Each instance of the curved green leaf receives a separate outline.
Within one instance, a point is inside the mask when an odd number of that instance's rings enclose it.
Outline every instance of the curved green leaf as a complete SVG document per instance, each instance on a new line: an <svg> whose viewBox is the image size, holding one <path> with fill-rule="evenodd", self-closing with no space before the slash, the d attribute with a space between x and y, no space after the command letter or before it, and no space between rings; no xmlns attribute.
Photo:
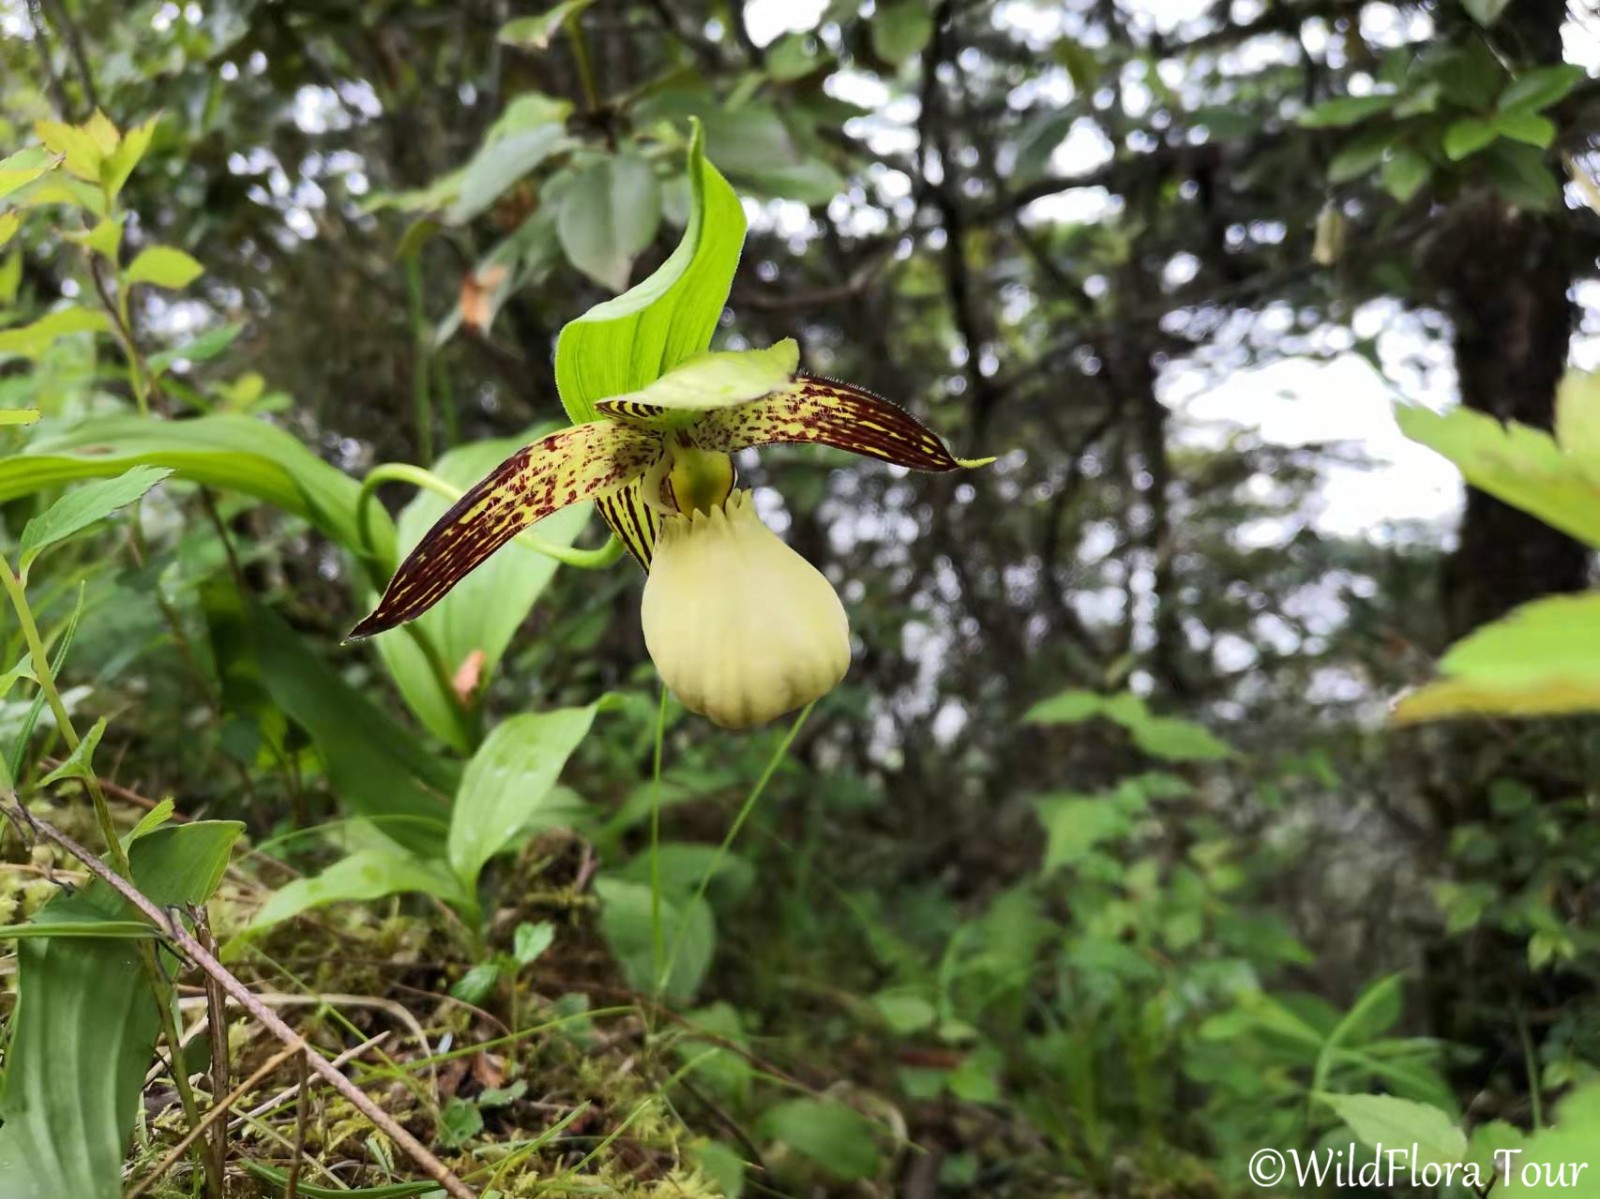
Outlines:
<svg viewBox="0 0 1600 1199"><path fill-rule="evenodd" d="M305 519L346 548L358 553L362 543L357 522L358 483L327 463L285 431L253 417L221 414L180 421L162 421L132 416L99 417L65 429L44 431L20 453L0 462L0 502L79 479L119 475L136 463L167 467L182 478L213 487L243 492ZM374 508L370 518L374 551L379 557L393 560L395 528L386 515Z"/></svg>
<svg viewBox="0 0 1600 1199"><path fill-rule="evenodd" d="M678 248L656 272L621 296L599 305L564 327L557 343L555 370L562 403L574 424L596 420L598 401L640 389L675 366L706 350L726 300L743 244L746 224L738 196L705 157L703 133L697 123L691 137L688 160L692 197L691 216Z"/></svg>

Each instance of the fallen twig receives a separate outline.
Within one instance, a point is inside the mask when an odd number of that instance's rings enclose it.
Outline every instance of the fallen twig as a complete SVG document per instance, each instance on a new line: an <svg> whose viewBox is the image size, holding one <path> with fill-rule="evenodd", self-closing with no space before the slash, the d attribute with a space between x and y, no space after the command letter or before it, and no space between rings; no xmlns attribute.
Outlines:
<svg viewBox="0 0 1600 1199"><path fill-rule="evenodd" d="M122 1199L136 1199L158 1181L178 1160L191 1145L213 1125L219 1122L229 1109L284 1061L300 1051L295 1047L290 1045L272 1057L225 1097L215 1103L205 1114L169 1151L153 1170L126 1191Z"/></svg>
<svg viewBox="0 0 1600 1199"><path fill-rule="evenodd" d="M433 1153L311 1047L293 1028L257 999L245 984L223 966L179 921L173 920L132 884L104 865L97 855L18 805L0 804L0 813L58 844L137 909L202 971L217 981L225 991L284 1044L307 1055L311 1068L415 1161L425 1173L456 1199L477 1199L473 1192Z"/></svg>

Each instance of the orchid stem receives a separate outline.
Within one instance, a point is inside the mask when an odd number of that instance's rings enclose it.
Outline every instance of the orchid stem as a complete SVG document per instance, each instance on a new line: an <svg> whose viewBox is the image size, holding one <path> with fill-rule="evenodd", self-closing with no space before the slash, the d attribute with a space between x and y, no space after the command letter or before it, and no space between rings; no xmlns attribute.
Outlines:
<svg viewBox="0 0 1600 1199"><path fill-rule="evenodd" d="M814 700L802 709L769 760L761 775L745 800L728 831L702 876L692 899L683 909L683 917L675 930L665 970L657 975L656 992L663 990L675 964L689 910L705 897L710 881L717 873L725 856L813 710L816 701Z"/></svg>

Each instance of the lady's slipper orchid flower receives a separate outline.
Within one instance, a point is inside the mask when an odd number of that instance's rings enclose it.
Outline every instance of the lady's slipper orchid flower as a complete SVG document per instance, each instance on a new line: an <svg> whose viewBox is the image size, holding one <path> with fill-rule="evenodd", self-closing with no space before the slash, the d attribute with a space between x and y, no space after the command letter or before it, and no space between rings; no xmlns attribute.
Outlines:
<svg viewBox="0 0 1600 1199"><path fill-rule="evenodd" d="M787 340L762 351L708 353L674 369L643 389L597 404L602 419L556 431L523 448L470 490L435 524L400 566L374 611L352 631L351 637L372 635L416 618L519 531L565 506L593 499L609 526L649 572L641 606L645 643L664 681L685 706L730 729L757 725L821 697L843 679L851 657L845 609L827 579L760 522L748 492L735 490L733 452L772 443L819 443L923 471L945 472L994 460L958 460L935 434L897 406L860 389L798 373L797 343Z"/></svg>

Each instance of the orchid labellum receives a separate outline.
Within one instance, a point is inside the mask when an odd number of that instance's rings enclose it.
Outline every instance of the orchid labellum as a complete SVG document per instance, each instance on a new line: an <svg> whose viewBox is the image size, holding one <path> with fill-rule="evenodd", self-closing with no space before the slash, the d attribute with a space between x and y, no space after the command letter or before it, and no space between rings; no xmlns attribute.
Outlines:
<svg viewBox="0 0 1600 1199"><path fill-rule="evenodd" d="M818 443L923 471L943 472L993 461L957 459L935 434L897 406L860 389L798 373L798 346L790 339L764 350L702 354L640 390L597 403L601 419L553 432L520 450L470 490L435 524L400 566L374 611L351 632L353 637L375 634L416 618L522 529L568 505L594 500L608 524L649 573L641 606L646 645L666 685L686 707L729 729L755 726L821 697L841 681L850 662L848 622L839 597L821 573L781 541L757 517L749 492L735 489L734 451L775 443Z"/></svg>

